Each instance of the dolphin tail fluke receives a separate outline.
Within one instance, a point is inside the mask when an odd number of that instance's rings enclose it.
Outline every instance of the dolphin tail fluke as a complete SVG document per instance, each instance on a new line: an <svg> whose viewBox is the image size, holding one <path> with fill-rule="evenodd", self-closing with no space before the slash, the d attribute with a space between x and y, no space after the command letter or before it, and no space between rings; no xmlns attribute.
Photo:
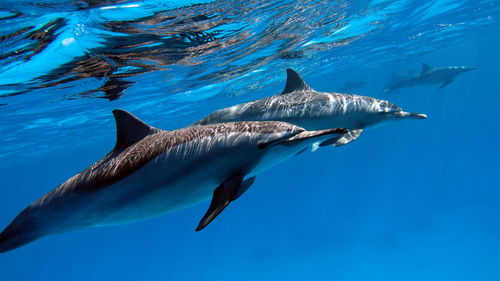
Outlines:
<svg viewBox="0 0 500 281"><path fill-rule="evenodd" d="M36 223L30 218L32 218L29 213L29 206L15 218L0 234L0 253L7 252L13 250L31 242L43 236L42 232L37 231Z"/></svg>

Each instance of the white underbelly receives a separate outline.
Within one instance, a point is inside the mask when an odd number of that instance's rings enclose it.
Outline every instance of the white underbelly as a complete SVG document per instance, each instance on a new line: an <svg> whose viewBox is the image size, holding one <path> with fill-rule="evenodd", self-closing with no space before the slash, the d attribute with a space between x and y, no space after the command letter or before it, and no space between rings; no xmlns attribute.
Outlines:
<svg viewBox="0 0 500 281"><path fill-rule="evenodd" d="M99 204L93 217L93 225L98 226L121 224L127 223L152 217L182 209L210 199L215 188L228 176L228 172L223 169L217 173L210 167L198 169L179 175L172 174L167 171L168 167L163 164L148 164L139 171L128 177L106 188L100 194ZM161 176L162 172L166 176Z"/></svg>

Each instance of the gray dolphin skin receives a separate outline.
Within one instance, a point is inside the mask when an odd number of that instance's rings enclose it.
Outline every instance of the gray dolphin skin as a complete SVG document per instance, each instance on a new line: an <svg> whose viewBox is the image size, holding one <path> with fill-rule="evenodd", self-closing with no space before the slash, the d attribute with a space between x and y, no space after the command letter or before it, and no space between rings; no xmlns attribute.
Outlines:
<svg viewBox="0 0 500 281"><path fill-rule="evenodd" d="M388 121L404 119L426 119L427 115L406 112L398 106L387 101L365 96L337 93L319 92L312 89L300 76L297 72L291 69L287 69L287 79L285 88L282 93L273 96L218 110L193 124L194 126L234 121L268 121L272 120L288 122L303 127L308 130L318 130L330 128L346 128L350 131L332 145L336 146L344 145L358 138L364 128Z"/></svg>
<svg viewBox="0 0 500 281"><path fill-rule="evenodd" d="M408 88L432 84L437 84L441 86L438 88L443 88L453 82L456 76L463 73L478 69L476 68L471 68L463 66L453 66L433 68L427 64L423 63L421 72L417 74L403 77L394 77L393 79L386 88L383 92L389 92L398 90L404 88Z"/></svg>
<svg viewBox="0 0 500 281"><path fill-rule="evenodd" d="M331 129L315 131L307 131L298 126L283 122L235 122L185 128L173 131L159 130L148 125L126 111L113 110L117 128L117 140L114 149L103 158L71 178L24 209L0 234L0 252L5 252L16 248L47 235L66 232L88 227L123 224L170 212L199 203L213 197L209 207L196 229L201 230L213 220L230 202L235 200L251 186L257 173L301 152L315 142L327 142L336 141L342 134L346 133L346 129Z"/></svg>

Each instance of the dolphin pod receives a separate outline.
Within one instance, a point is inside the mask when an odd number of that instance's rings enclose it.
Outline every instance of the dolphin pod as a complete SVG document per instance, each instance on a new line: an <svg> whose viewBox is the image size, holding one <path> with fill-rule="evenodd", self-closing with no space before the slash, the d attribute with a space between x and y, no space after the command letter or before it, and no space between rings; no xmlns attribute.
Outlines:
<svg viewBox="0 0 500 281"><path fill-rule="evenodd" d="M223 122L246 121L268 121L272 120L292 123L310 130L317 130L331 128L346 128L350 131L335 142L334 146L344 145L357 139L364 128L388 121L404 119L426 119L427 115L406 112L398 106L385 100L376 99L371 97L350 94L319 92L312 89L297 72L291 69L287 69L287 79L285 89L277 95L218 110L210 114L192 125L203 125Z"/></svg>
<svg viewBox="0 0 500 281"><path fill-rule="evenodd" d="M309 131L295 125L279 121L261 122L237 122L185 128L173 131L165 131L149 126L126 111L114 110L114 114L117 128L117 138L115 148L103 158L63 183L24 209L7 227L0 235L0 252L5 252L16 248L47 235L66 232L88 227L121 224L143 219L177 210L204 201L212 196L212 200L206 213L200 221L196 230L201 230L207 225L230 203L242 195L253 183L257 174L302 151L315 142L329 142L337 139L345 133L345 129L332 129Z"/></svg>
<svg viewBox="0 0 500 281"><path fill-rule="evenodd" d="M410 113L387 101L364 96L314 91L294 70L288 69L285 89L278 95L216 111L191 126L172 131L161 130L150 126L126 111L114 110L117 134L115 147L99 161L72 177L24 209L0 234L0 253L9 251L48 235L67 232L89 227L123 224L167 213L199 203L211 198L210 205L196 227L197 232L209 224L233 201L237 199L253 184L258 173L310 148L330 145L339 146L355 140L364 128L387 121L412 118L421 119L426 118L425 114Z"/></svg>

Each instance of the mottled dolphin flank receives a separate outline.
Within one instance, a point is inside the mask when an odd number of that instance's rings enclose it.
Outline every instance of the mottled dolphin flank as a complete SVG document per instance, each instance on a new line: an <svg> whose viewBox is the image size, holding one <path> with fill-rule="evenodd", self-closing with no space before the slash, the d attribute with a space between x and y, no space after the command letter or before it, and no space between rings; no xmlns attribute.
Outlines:
<svg viewBox="0 0 500 281"><path fill-rule="evenodd" d="M287 69L287 79L285 88L282 93L273 96L217 110L192 125L202 125L234 121L285 121L303 127L308 130L318 130L330 128L344 128L351 129L344 136L332 144L336 146L344 145L358 138L364 128L387 121L413 118L424 119L427 115L406 112L398 106L387 101L365 96L339 93L318 92L312 89L300 76L297 72L291 69Z"/></svg>
<svg viewBox="0 0 500 281"><path fill-rule="evenodd" d="M242 195L254 182L257 173L301 152L315 142L327 142L334 141L347 131L343 129L331 129L316 131L307 131L300 127L284 122L236 122L186 128L173 131L165 131L151 127L126 111L114 110L114 114L117 127L117 140L114 149L103 158L71 178L24 209L0 234L0 253L14 249L46 235L66 232L88 227L121 224L143 219L180 209L212 198L209 208L195 230L201 230L207 225L230 203Z"/></svg>
<svg viewBox="0 0 500 281"><path fill-rule="evenodd" d="M476 68L471 68L463 66L451 66L445 67L433 68L427 64L423 63L421 72L417 74L413 75L409 75L404 77L393 77L392 81L388 85L384 91L384 92L388 92L398 90L404 88L408 88L432 84L438 84L441 86L438 88L443 88L453 82L456 76L463 73L478 69Z"/></svg>

